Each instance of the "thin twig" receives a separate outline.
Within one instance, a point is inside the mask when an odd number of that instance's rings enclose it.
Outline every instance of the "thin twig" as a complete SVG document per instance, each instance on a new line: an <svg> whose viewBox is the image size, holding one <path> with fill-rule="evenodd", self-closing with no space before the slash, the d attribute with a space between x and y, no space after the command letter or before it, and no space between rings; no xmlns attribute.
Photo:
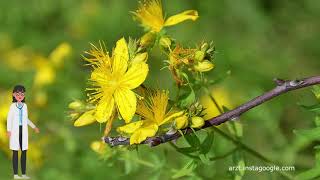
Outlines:
<svg viewBox="0 0 320 180"><path fill-rule="evenodd" d="M286 80L288 81L277 79L275 81L277 86L271 90L249 101L230 111L224 113L218 116L206 121L205 125L202 128L194 130L198 130L213 126L216 126L228 121L235 119L239 117L244 113L257 106L264 103L269 100L282 94L286 93L290 91L307 87L318 84L320 84L320 76L313 76L315 77L310 77L299 80ZM163 143L177 139L182 136L179 132L172 134L165 134L160 136L152 137L148 138L140 144L148 144L151 146L156 146ZM125 137L103 137L104 142L109 144L111 146L126 145L130 145L130 139ZM189 127L182 131L186 134L194 132Z"/></svg>
<svg viewBox="0 0 320 180"><path fill-rule="evenodd" d="M265 162L266 164L271 165L278 165L281 163L277 163L271 160L255 150L251 148L245 144L240 141L241 140L236 139L224 132L218 128L214 126L212 128L223 137L228 140L230 141L239 148L241 148L248 153L261 160ZM218 103L208 90L207 88L206 90L209 96L214 103L221 115L224 112L222 108L221 109ZM290 174L282 171L278 171L279 173L280 174L288 179L293 179L293 176ZM283 82L283 80L275 79L276 84L278 85Z"/></svg>

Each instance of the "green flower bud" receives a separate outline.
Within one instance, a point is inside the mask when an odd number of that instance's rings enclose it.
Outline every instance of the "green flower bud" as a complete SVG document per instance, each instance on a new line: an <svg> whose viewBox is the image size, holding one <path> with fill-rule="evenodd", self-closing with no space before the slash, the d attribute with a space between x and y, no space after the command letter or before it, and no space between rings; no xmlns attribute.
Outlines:
<svg viewBox="0 0 320 180"><path fill-rule="evenodd" d="M84 106L84 105L81 101L77 100L72 102L71 102L68 107L71 109L76 110L82 109Z"/></svg>
<svg viewBox="0 0 320 180"><path fill-rule="evenodd" d="M208 43L203 43L201 46L201 50L202 52L206 52L209 46Z"/></svg>
<svg viewBox="0 0 320 180"><path fill-rule="evenodd" d="M191 127L194 128L201 128L205 123L203 118L201 117L195 116L197 117L192 117L191 120Z"/></svg>
<svg viewBox="0 0 320 180"><path fill-rule="evenodd" d="M197 63L194 67L195 70L199 72L203 72L210 71L212 68L213 70L214 65L209 61L207 60L205 60L202 62Z"/></svg>
<svg viewBox="0 0 320 180"><path fill-rule="evenodd" d="M204 57L205 57L205 53L203 51L199 51L199 50L195 52L194 56L195 60L200 62L203 61Z"/></svg>
<svg viewBox="0 0 320 180"><path fill-rule="evenodd" d="M72 119L75 119L79 117L80 114L78 113L72 113L68 116Z"/></svg>
<svg viewBox="0 0 320 180"><path fill-rule="evenodd" d="M145 34L141 37L140 42L140 46L145 47L152 46L154 43L156 38L156 34L151 32L149 32Z"/></svg>
<svg viewBox="0 0 320 180"><path fill-rule="evenodd" d="M160 46L166 49L170 47L171 45L171 39L168 37L161 37L159 42Z"/></svg>
<svg viewBox="0 0 320 180"><path fill-rule="evenodd" d="M142 53L140 53L136 54L136 55L132 60L131 62L132 64L142 62L146 62L148 58L148 53L146 52Z"/></svg>

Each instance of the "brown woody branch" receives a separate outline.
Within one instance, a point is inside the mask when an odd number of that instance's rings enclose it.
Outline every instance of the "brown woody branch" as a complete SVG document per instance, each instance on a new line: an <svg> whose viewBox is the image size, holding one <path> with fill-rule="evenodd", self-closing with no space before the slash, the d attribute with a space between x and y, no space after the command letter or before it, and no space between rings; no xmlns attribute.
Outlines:
<svg viewBox="0 0 320 180"><path fill-rule="evenodd" d="M224 113L218 116L206 121L205 125L199 129L195 129L196 131L202 129L213 126L216 126L228 121L232 120L237 119L244 113L257 106L273 98L290 91L307 87L318 84L320 84L320 76L313 76L315 77L310 77L299 80L288 80L274 79L277 86L271 90L249 101L230 111ZM151 146L156 146L160 144L165 143L177 139L182 136L179 132L172 134L166 134L159 136L152 137L148 138L140 144L148 144ZM112 146L125 145L130 145L130 139L125 137L103 137L103 141L108 144ZM185 134L192 133L192 129L188 128L181 131Z"/></svg>

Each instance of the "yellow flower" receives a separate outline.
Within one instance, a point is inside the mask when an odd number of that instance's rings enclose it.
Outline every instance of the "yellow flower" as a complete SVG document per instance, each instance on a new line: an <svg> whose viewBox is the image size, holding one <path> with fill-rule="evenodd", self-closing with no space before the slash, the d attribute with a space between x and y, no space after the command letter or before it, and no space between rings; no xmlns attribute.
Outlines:
<svg viewBox="0 0 320 180"><path fill-rule="evenodd" d="M178 112L176 111L167 111L168 102L169 98L168 95L168 91L154 90L148 90L142 92L146 98L146 99L138 101L137 114L141 116L143 120L131 123L117 128L118 132L127 134L131 134L130 140L130 144L138 144L145 140L148 137L153 137L157 133L159 126L169 122L177 117L183 115L183 111Z"/></svg>
<svg viewBox="0 0 320 180"><path fill-rule="evenodd" d="M49 58L51 60L55 67L61 67L63 64L66 57L71 54L72 49L70 45L68 43L64 42L65 43L62 43L58 46L50 53Z"/></svg>
<svg viewBox="0 0 320 180"><path fill-rule="evenodd" d="M36 69L36 73L34 79L34 86L37 87L41 87L43 86L52 84L55 81L56 77L56 71L49 60L48 59L41 56L37 56L34 60L34 65Z"/></svg>
<svg viewBox="0 0 320 180"><path fill-rule="evenodd" d="M85 58L93 68L93 71L91 75L90 81L93 87L87 89L91 91L89 94L89 102L97 104L94 115L96 120L101 123L109 121L115 113L115 109L117 109L119 113L126 123L130 122L136 110L136 106L137 102L135 93L132 90L136 88L142 84L146 78L148 73L148 65L143 61L135 63L129 63L128 47L124 38L117 41L116 45L111 58L108 54L102 47L96 48L94 45L92 50L86 53L92 56L91 58Z"/></svg>
<svg viewBox="0 0 320 180"><path fill-rule="evenodd" d="M134 16L137 20L141 22L142 25L150 29L151 31L156 32L160 32L163 27L168 26L172 26L187 20L191 20L195 21L198 17L198 12L194 10L187 10L181 13L172 16L166 19L164 18L161 0L148 0L143 3L140 3L139 9L134 12L133 11Z"/></svg>

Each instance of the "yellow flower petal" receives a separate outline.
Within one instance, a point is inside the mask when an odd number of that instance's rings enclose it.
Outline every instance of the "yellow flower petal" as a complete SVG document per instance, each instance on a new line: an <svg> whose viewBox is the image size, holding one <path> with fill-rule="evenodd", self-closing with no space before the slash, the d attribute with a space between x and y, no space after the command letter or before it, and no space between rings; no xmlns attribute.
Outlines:
<svg viewBox="0 0 320 180"><path fill-rule="evenodd" d="M136 110L136 106L137 102L135 94L129 89L125 88L121 88L119 87L114 93L114 98L117 105L119 111L122 117L125 121L127 123L129 123L131 120Z"/></svg>
<svg viewBox="0 0 320 180"><path fill-rule="evenodd" d="M184 113L184 111L179 111L181 112L177 112L170 115L163 120L160 125L164 124L171 120L172 120L177 117L182 116Z"/></svg>
<svg viewBox="0 0 320 180"><path fill-rule="evenodd" d="M149 69L147 64L143 62L139 62L141 63L136 63L131 66L124 76L121 81L125 84L124 85L130 89L133 89L137 87L142 84L145 80L147 76Z"/></svg>
<svg viewBox="0 0 320 180"><path fill-rule="evenodd" d="M100 123L103 123L109 120L112 114L114 107L114 98L111 96L104 96L99 102L98 106L96 108L95 116L96 120Z"/></svg>
<svg viewBox="0 0 320 180"><path fill-rule="evenodd" d="M171 26L182 22L187 20L191 20L195 21L199 16L198 17L198 12L194 10L187 10L183 12L173 16L169 17L165 22L164 26Z"/></svg>
<svg viewBox="0 0 320 180"><path fill-rule="evenodd" d="M119 73L119 75L121 75L125 73L127 69L129 57L127 44L124 38L121 39L116 42L116 46L113 52L113 63L112 65L113 73Z"/></svg>
<svg viewBox="0 0 320 180"><path fill-rule="evenodd" d="M120 133L132 134L133 133L139 128L143 125L143 121L135 121L137 122L130 123L123 126L117 128L117 131Z"/></svg>
<svg viewBox="0 0 320 180"><path fill-rule="evenodd" d="M140 128L135 131L130 138L130 145L135 144L139 144L143 141L146 140L147 137L151 137L155 136L158 130L158 125L157 127L156 123L145 122L145 124Z"/></svg>
<svg viewBox="0 0 320 180"><path fill-rule="evenodd" d="M94 111L95 110L91 110L89 111L88 111L83 114L74 122L74 126L76 126L76 127L88 125L96 121L94 115L93 117Z"/></svg>

